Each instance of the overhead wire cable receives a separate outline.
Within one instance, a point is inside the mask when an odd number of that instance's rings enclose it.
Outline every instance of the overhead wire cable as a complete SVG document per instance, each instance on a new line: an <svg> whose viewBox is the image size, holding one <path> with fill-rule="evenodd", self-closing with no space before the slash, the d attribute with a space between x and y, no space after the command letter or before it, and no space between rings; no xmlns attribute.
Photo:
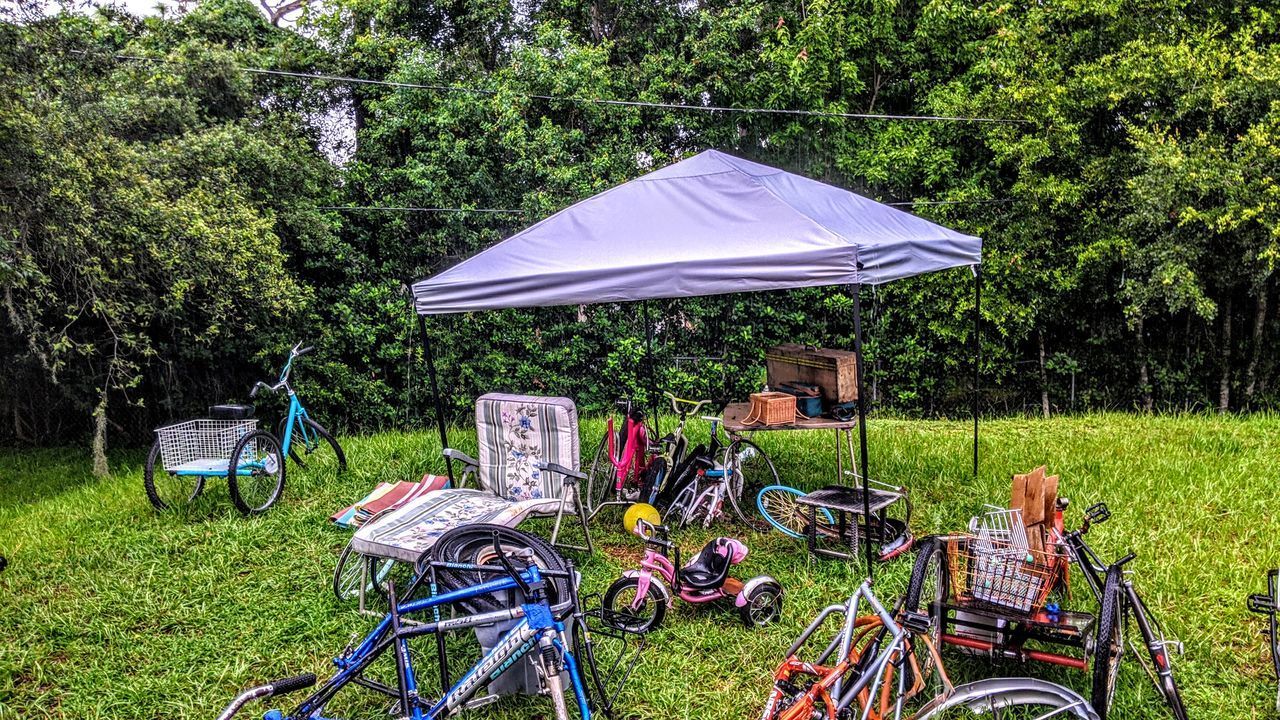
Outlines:
<svg viewBox="0 0 1280 720"><path fill-rule="evenodd" d="M907 121L924 122L963 122L997 124L1020 124L1030 122L1024 119L959 116L840 112L836 111L707 105L550 95L534 93L511 93L515 96L547 101L606 106L648 108L668 110L757 114L846 119ZM492 95L499 94L496 90L466 86L417 83L354 77L340 75L237 66L244 73L320 81L446 92ZM154 62L169 64L185 64L181 61L160 58L116 53L103 54L72 50L75 54L109 57L119 60Z"/></svg>

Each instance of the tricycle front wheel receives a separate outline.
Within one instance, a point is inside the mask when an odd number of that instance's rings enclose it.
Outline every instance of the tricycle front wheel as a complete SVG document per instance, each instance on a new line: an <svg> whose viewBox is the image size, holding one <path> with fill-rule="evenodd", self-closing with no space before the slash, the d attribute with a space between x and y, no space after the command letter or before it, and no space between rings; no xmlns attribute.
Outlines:
<svg viewBox="0 0 1280 720"><path fill-rule="evenodd" d="M148 455L144 469L144 487L149 500L156 510L162 511L190 503L202 493L204 485L204 475L183 475L167 472L162 465L157 469L160 459L161 445L158 439L153 445Z"/></svg>
<svg viewBox="0 0 1280 720"><path fill-rule="evenodd" d="M606 591L602 601L605 622L615 627L636 633L644 633L660 627L665 617L667 600L657 580L651 580L644 596L639 596L639 577L623 577L614 582Z"/></svg>
<svg viewBox="0 0 1280 720"><path fill-rule="evenodd" d="M286 468L280 442L275 436L265 431L259 430L248 434L237 443L230 459L228 470L228 484L231 497L238 510L246 515L261 513L273 505L282 494L285 480Z"/></svg>

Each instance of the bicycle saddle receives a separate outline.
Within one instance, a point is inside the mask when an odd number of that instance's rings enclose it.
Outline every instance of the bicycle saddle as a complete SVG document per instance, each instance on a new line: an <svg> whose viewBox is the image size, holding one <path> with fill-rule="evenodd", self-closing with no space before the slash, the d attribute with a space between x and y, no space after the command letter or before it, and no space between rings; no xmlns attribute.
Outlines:
<svg viewBox="0 0 1280 720"><path fill-rule="evenodd" d="M681 570L681 580L683 584L695 589L713 589L722 586L728 575L730 567L744 558L746 554L746 547L740 542L731 538L719 537L708 542Z"/></svg>

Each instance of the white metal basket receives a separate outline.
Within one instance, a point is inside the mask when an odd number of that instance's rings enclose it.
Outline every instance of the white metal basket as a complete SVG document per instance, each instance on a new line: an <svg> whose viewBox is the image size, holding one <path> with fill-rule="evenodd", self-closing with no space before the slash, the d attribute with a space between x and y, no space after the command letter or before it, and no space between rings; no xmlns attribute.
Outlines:
<svg viewBox="0 0 1280 720"><path fill-rule="evenodd" d="M163 467L168 472L184 471L226 473L236 445L241 439L256 429L257 420L226 420L194 419L159 428L155 431L160 442Z"/></svg>
<svg viewBox="0 0 1280 720"><path fill-rule="evenodd" d="M1007 556L1022 557L1027 555L1029 544L1020 510L987 506L987 510L983 515L975 517L970 521L970 532L976 536L975 547L977 554L995 557Z"/></svg>

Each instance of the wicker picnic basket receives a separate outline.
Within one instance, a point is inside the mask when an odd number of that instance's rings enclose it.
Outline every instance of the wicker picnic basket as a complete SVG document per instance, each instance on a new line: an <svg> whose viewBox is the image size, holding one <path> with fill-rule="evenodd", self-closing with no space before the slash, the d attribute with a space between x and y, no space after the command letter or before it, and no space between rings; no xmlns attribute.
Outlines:
<svg viewBox="0 0 1280 720"><path fill-rule="evenodd" d="M743 424L748 425L758 424L766 426L786 425L794 423L796 419L797 400L795 395L781 392L763 392L750 394L751 409L747 417L743 419Z"/></svg>

